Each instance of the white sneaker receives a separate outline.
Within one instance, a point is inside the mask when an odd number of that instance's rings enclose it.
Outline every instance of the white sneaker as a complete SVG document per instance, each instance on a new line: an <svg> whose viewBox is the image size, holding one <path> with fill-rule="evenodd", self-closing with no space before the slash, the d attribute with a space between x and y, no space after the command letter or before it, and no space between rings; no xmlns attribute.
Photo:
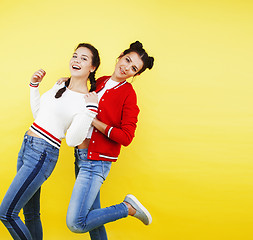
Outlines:
<svg viewBox="0 0 253 240"><path fill-rule="evenodd" d="M125 202L129 203L136 211L136 212L133 216L140 220L146 225L147 225L151 224L152 220L151 214L148 211L138 200L136 197L130 194L129 194L125 197L124 202Z"/></svg>

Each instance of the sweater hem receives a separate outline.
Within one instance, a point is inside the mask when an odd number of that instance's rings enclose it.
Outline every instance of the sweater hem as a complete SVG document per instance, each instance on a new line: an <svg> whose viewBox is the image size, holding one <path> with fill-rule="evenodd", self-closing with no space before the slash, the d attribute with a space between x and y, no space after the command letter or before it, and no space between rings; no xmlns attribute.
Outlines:
<svg viewBox="0 0 253 240"><path fill-rule="evenodd" d="M59 149L60 149L61 144L61 140L57 138L41 127L34 122L31 126L30 129L33 132L39 136L50 144Z"/></svg>

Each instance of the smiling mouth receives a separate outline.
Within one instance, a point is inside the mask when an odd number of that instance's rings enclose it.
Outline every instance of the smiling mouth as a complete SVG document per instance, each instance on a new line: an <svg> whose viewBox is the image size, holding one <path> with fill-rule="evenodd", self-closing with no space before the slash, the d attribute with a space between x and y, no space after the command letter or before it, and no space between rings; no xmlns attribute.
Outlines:
<svg viewBox="0 0 253 240"><path fill-rule="evenodd" d="M126 74L122 69L121 67L120 70L121 74L127 75Z"/></svg>
<svg viewBox="0 0 253 240"><path fill-rule="evenodd" d="M72 69L79 70L82 68L78 67L80 66L74 65L73 64Z"/></svg>

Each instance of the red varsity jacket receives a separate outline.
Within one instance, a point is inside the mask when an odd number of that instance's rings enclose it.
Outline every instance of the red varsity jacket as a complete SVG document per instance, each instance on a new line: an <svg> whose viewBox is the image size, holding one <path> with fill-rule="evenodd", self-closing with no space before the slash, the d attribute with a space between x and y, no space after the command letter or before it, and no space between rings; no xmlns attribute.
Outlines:
<svg viewBox="0 0 253 240"><path fill-rule="evenodd" d="M105 92L100 100L99 105L97 119L103 122L109 126L106 129L106 136L95 128L94 128L88 149L88 159L95 160L111 161L114 162L116 161L120 152L121 145L125 146L129 145L134 137L137 121L137 117L139 113L139 109L137 105L137 101L136 94L131 84L125 81L120 83L111 89L110 89ZM105 76L97 79L97 88L96 92L98 92L104 88L105 84L110 78L110 76Z"/></svg>

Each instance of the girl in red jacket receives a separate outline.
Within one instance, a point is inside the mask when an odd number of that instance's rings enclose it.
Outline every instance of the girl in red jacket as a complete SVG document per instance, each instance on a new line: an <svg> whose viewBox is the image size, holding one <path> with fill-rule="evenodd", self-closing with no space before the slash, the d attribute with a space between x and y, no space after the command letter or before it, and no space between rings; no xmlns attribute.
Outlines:
<svg viewBox="0 0 253 240"><path fill-rule="evenodd" d="M72 232L79 233L84 233L89 231L92 240L104 240L108 238L103 224L131 215L137 218L147 225L151 223L152 219L150 214L142 204L132 195L127 195L122 203L106 208L100 208L100 188L103 182L106 178L110 170L112 162L116 161L120 152L121 145L126 146L130 144L134 136L139 110L137 104L135 91L130 83L126 82L126 79L140 74L144 71L153 67L154 58L148 56L141 43L137 41L131 44L129 49L125 50L119 57L112 76L98 78L96 90L99 101L99 108L97 117L93 121L93 127L84 142L75 148L75 156L76 180L72 194L67 214L67 226Z"/></svg>

